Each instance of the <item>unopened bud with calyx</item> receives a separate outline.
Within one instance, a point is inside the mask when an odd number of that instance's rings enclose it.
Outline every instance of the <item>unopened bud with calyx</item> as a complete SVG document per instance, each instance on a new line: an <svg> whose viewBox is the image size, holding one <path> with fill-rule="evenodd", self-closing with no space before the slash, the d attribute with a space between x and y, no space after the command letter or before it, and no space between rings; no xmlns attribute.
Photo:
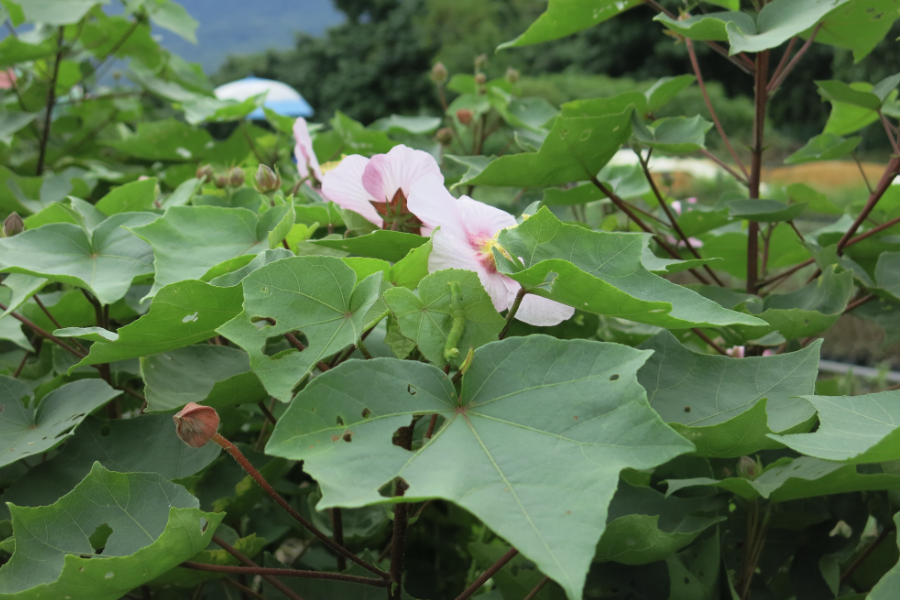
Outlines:
<svg viewBox="0 0 900 600"><path fill-rule="evenodd" d="M235 167L231 169L227 172L228 179L228 184L232 187L238 187L242 186L245 180L245 176L243 170L239 167Z"/></svg>
<svg viewBox="0 0 900 600"><path fill-rule="evenodd" d="M479 86L483 86L486 83L487 79L485 74L483 73L478 73L475 77L475 81Z"/></svg>
<svg viewBox="0 0 900 600"><path fill-rule="evenodd" d="M738 475L743 478L750 480L756 479L762 471L762 466L760 462L748 456L742 456L739 460L737 466Z"/></svg>
<svg viewBox="0 0 900 600"><path fill-rule="evenodd" d="M274 171L266 165L260 164L255 176L258 191L265 193L273 192L281 190L282 180L276 169L275 171Z"/></svg>
<svg viewBox="0 0 900 600"><path fill-rule="evenodd" d="M506 72L505 79L511 84L515 84L519 79L520 75L519 71L509 66Z"/></svg>
<svg viewBox="0 0 900 600"><path fill-rule="evenodd" d="M453 132L449 127L445 127L438 130L435 135L436 140L440 143L445 146L449 145L452 141L453 137Z"/></svg>
<svg viewBox="0 0 900 600"><path fill-rule="evenodd" d="M473 112L468 109L460 109L456 111L456 116L460 123L464 125L468 125L471 123L473 116Z"/></svg>
<svg viewBox="0 0 900 600"><path fill-rule="evenodd" d="M23 232L25 229L24 223L21 217L15 212L12 212L5 220L3 226L3 233L4 237L11 237Z"/></svg>
<svg viewBox="0 0 900 600"><path fill-rule="evenodd" d="M223 189L228 186L228 178L224 175L215 175L212 180L216 188Z"/></svg>
<svg viewBox="0 0 900 600"><path fill-rule="evenodd" d="M215 176L213 171L212 166L207 164L199 167L196 171L195 176L203 183L213 182Z"/></svg>
<svg viewBox="0 0 900 600"><path fill-rule="evenodd" d="M432 68L430 75L431 80L438 85L443 84L447 80L448 76L448 70L442 63L438 62Z"/></svg>

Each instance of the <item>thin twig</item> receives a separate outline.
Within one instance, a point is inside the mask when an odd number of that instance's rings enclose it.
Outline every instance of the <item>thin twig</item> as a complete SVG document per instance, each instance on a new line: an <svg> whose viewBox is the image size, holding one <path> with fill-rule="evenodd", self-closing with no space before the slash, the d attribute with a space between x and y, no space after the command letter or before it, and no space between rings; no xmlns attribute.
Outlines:
<svg viewBox="0 0 900 600"><path fill-rule="evenodd" d="M285 577L342 581L378 587L387 587L389 582L379 579L319 571L301 570L248 566L244 567L234 566L216 565L187 561L178 565L184 568L203 571L249 575L257 575L273 577Z"/></svg>
<svg viewBox="0 0 900 600"><path fill-rule="evenodd" d="M217 567L212 569L206 568L198 568L195 566L188 567L200 570L205 570L223 572L229 572L220 570L222 568L263 570L256 563L231 546L217 535L213 535L212 540L240 562L246 567L231 567L215 565L203 565L206 567ZM292 590L269 573L259 573L253 573L259 575L282 593L292 600L303 600L301 596ZM197 565L197 563L184 562L183 566L188 564Z"/></svg>
<svg viewBox="0 0 900 600"><path fill-rule="evenodd" d="M80 359L82 359L86 356L75 349L69 346L60 339L52 334L46 331L29 320L14 312L10 312L9 315L18 320L31 329L40 336L50 340ZM7 307L0 302L0 311L6 311Z"/></svg>
<svg viewBox="0 0 900 600"><path fill-rule="evenodd" d="M329 509L332 523L333 539L337 545L344 546L343 522L341 509L337 507ZM346 560L345 556L338 554L337 559L338 571L341 572L347 569Z"/></svg>
<svg viewBox="0 0 900 600"><path fill-rule="evenodd" d="M671 209L660 192L649 170L648 164L650 156L645 160L639 151L635 150L643 170L645 176L660 206L666 214L670 222L672 227L678 235L684 242L692 254L698 259L702 259L699 253L692 245L687 235L684 233ZM708 265L704 264L703 267L718 285L725 287L725 285L717 276Z"/></svg>
<svg viewBox="0 0 900 600"><path fill-rule="evenodd" d="M890 531L888 528L883 528L877 537L870 544L848 567L840 576L839 584L843 585L855 571L878 547L886 538Z"/></svg>
<svg viewBox="0 0 900 600"><path fill-rule="evenodd" d="M873 189L865 172L862 165L855 152L852 152L851 155L857 165L861 175L864 181L868 191L870 195L873 193Z"/></svg>
<svg viewBox="0 0 900 600"><path fill-rule="evenodd" d="M469 598L479 589L504 566L519 553L515 548L511 548L508 552L503 555L495 564L490 567L461 594L454 600L465 600Z"/></svg>
<svg viewBox="0 0 900 600"><path fill-rule="evenodd" d="M273 424L277 424L277 420L269 408L265 406L265 404L261 401L256 403L260 410L264 415L267 420Z"/></svg>
<svg viewBox="0 0 900 600"><path fill-rule="evenodd" d="M846 314L867 303L875 299L877 297L873 294L868 294L848 304L842 314Z"/></svg>
<svg viewBox="0 0 900 600"><path fill-rule="evenodd" d="M791 72L796 66L810 47L821 27L822 22L819 22L813 32L808 39L785 68L764 87L767 95L776 91ZM756 55L768 54L768 50ZM759 71L759 65L756 70Z"/></svg>
<svg viewBox="0 0 900 600"><path fill-rule="evenodd" d="M307 347L295 336L289 332L284 334L285 339L299 351L304 351ZM323 372L330 370L331 367L321 361L317 361L316 366Z"/></svg>
<svg viewBox="0 0 900 600"><path fill-rule="evenodd" d="M898 217L868 230L861 234L850 239L845 246L845 248L853 245L869 237L900 223L900 217Z"/></svg>
<svg viewBox="0 0 900 600"><path fill-rule="evenodd" d="M545 576L529 593L523 600L533 600L537 595L549 581L549 577Z"/></svg>
<svg viewBox="0 0 900 600"><path fill-rule="evenodd" d="M512 321L521 305L524 298L528 291L523 287L520 288L516 295L513 303L509 309L506 318L506 322L498 337L499 340L504 339L507 334Z"/></svg>
<svg viewBox="0 0 900 600"><path fill-rule="evenodd" d="M266 600L264 596L256 592L249 587L230 579L226 577L221 580L224 583L231 586L236 588L244 594L251 596L253 598L260 600Z"/></svg>
<svg viewBox="0 0 900 600"><path fill-rule="evenodd" d="M745 186L748 186L748 181L722 160L704 148L702 148L698 151L707 158L711 160L735 178L735 180Z"/></svg>
<svg viewBox="0 0 900 600"><path fill-rule="evenodd" d="M875 190L870 196L865 206L854 222L838 243L837 248L839 255L852 237L871 212L892 183L900 167L900 156L891 159L886 168Z"/></svg>
<svg viewBox="0 0 900 600"><path fill-rule="evenodd" d="M32 297L43 312L53 323L57 329L62 329L63 327L44 304L36 293ZM78 349L86 354L88 351L76 338L72 338L72 342Z"/></svg>
<svg viewBox="0 0 900 600"><path fill-rule="evenodd" d="M694 48L692 40L686 38L685 42L689 53L692 66L705 102L718 132L732 157L744 175L745 179L749 179L750 175L733 148L712 104L708 94L706 88Z"/></svg>
<svg viewBox="0 0 900 600"><path fill-rule="evenodd" d="M804 237L798 229L795 224L793 220L788 221L788 222L800 240L800 241L805 243L805 239Z"/></svg>
<svg viewBox="0 0 900 600"><path fill-rule="evenodd" d="M52 113L56 96L56 85L58 77L60 65L62 61L65 28L60 25L57 40L57 52L52 76L49 85L47 94L45 123L41 139L36 169L36 175L40 177L43 173L47 147L49 140L52 122Z"/></svg>
<svg viewBox="0 0 900 600"><path fill-rule="evenodd" d="M30 351L26 350L16 370L13 375L14 379L19 377L27 361L29 354L30 356Z"/></svg>
<svg viewBox="0 0 900 600"><path fill-rule="evenodd" d="M785 67L798 38L796 37L792 37L775 71L772 76L773 80L778 78L781 74Z"/></svg>
<svg viewBox="0 0 900 600"><path fill-rule="evenodd" d="M890 124L884 114L879 110L878 113L881 122L884 128L886 134L893 148L895 155L900 155L900 146L897 139L894 135Z"/></svg>
<svg viewBox="0 0 900 600"><path fill-rule="evenodd" d="M405 540L408 523L410 504L401 502L394 505L393 510L394 514L392 535L391 539L390 580L392 584L388 596L390 600L399 600L402 596L402 577L404 569ZM401 427L398 433L396 445L408 451L412 449L413 432L418 418L414 416L409 426ZM396 479L394 497L403 497L408 485L401 477Z"/></svg>
<svg viewBox="0 0 900 600"><path fill-rule="evenodd" d="M279 494L272 487L243 455L237 447L220 434L216 434L213 440L229 453L240 465L263 489L274 500L290 515L334 551L342 554L347 558L366 569L384 578L388 578L389 574L374 566L370 565L348 550L337 544L300 514Z"/></svg>
<svg viewBox="0 0 900 600"><path fill-rule="evenodd" d="M705 342L722 355L727 356L727 352L722 347L717 344L710 338L698 328L692 328L691 331L693 332Z"/></svg>

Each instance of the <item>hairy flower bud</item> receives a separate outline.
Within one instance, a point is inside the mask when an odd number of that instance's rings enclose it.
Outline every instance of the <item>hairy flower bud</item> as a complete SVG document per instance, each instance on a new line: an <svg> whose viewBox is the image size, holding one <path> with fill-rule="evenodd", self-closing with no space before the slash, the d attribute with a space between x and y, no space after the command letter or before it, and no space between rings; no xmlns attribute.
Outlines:
<svg viewBox="0 0 900 600"><path fill-rule="evenodd" d="M228 171L228 181L230 186L234 187L238 187L242 186L245 180L245 176L243 170L239 167L235 167Z"/></svg>
<svg viewBox="0 0 900 600"><path fill-rule="evenodd" d="M11 237L23 232L25 229L24 223L21 217L16 212L12 212L5 220L3 226L3 233L5 237Z"/></svg>
<svg viewBox="0 0 900 600"><path fill-rule="evenodd" d="M471 123L473 116L473 112L468 109L460 109L456 112L456 116L460 123L464 125L468 125Z"/></svg>
<svg viewBox="0 0 900 600"><path fill-rule="evenodd" d="M479 85L483 85L486 83L487 79L485 74L483 73L478 73L475 77L475 82Z"/></svg>
<svg viewBox="0 0 900 600"><path fill-rule="evenodd" d="M224 189L228 184L228 178L224 175L216 175L213 180L214 185L219 189Z"/></svg>
<svg viewBox="0 0 900 600"><path fill-rule="evenodd" d="M215 176L213 171L212 166L207 164L199 167L196 171L195 175L197 179L204 183L212 182Z"/></svg>
<svg viewBox="0 0 900 600"><path fill-rule="evenodd" d="M436 133L435 137L437 141L443 145L448 145L452 142L453 136L452 130L449 128L440 128Z"/></svg>
<svg viewBox="0 0 900 600"><path fill-rule="evenodd" d="M173 416L177 436L190 447L198 448L203 446L215 436L219 425L219 416L214 408L197 404L190 401L184 408Z"/></svg>
<svg viewBox="0 0 900 600"><path fill-rule="evenodd" d="M488 65L488 57L486 53L479 54L474 60L475 69L480 70L484 68Z"/></svg>
<svg viewBox="0 0 900 600"><path fill-rule="evenodd" d="M748 456L743 456L738 460L737 469L738 475L746 479L753 480L758 476L761 470L760 466L757 461Z"/></svg>
<svg viewBox="0 0 900 600"><path fill-rule="evenodd" d="M430 77L433 82L437 84L442 84L447 80L448 76L448 70L442 63L438 62L432 68L430 73Z"/></svg>
<svg viewBox="0 0 900 600"><path fill-rule="evenodd" d="M280 189L282 184L282 179L278 173L267 166L262 164L260 164L255 176L258 190L262 193L274 192Z"/></svg>
<svg viewBox="0 0 900 600"><path fill-rule="evenodd" d="M515 84L519 79L520 75L519 71L512 67L508 67L505 77L507 81L511 84Z"/></svg>

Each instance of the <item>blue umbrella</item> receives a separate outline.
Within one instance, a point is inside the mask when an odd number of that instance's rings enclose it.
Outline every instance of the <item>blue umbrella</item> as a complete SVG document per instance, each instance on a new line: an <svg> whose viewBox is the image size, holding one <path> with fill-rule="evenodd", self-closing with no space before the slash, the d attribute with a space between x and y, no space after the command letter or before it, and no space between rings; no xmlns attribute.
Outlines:
<svg viewBox="0 0 900 600"><path fill-rule="evenodd" d="M272 80L254 77L248 77L218 87L214 91L217 98L222 99L231 99L240 101L267 92L264 106L281 115L293 117L311 117L314 113L313 109L300 93L284 83ZM265 119L265 115L261 107L248 114L247 119Z"/></svg>

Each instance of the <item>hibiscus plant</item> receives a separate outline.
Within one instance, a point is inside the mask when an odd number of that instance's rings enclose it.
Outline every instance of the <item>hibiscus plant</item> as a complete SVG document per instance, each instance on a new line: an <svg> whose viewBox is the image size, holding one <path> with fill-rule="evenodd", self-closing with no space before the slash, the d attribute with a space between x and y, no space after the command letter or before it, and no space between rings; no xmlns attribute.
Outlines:
<svg viewBox="0 0 900 600"><path fill-rule="evenodd" d="M854 158L861 129L870 125L888 138L881 177L857 197L835 194L815 181L787 186L763 179L763 165L780 166L765 138L767 103L803 67L813 43L841 47L862 62L900 16L900 0L550 0L544 15L499 51L556 40L633 9L687 50L686 75L663 79L648 89L554 105L522 95L516 71L489 80L483 55L471 74L451 74L439 63L430 74L442 116L389 115L366 126L339 112L323 123L280 115L260 95L243 101L217 99L201 69L160 48L154 27L195 42L196 22L172 0L129 0L118 13L93 0L2 0L0 14L10 32L0 43L0 478L0 599L492 599L804 600L900 598L897 529L900 519L900 393L871 382L854 394L819 373L822 338L846 313L882 326L887 341L900 340L900 195L893 183L900 170L900 74L872 82L820 81L808 101L831 103L826 129L784 160L788 165ZM730 139L709 99L695 49L705 44L753 81L754 125L750 140ZM699 166L718 182L717 192L695 199L667 175ZM659 118L669 101L694 84L707 100L707 113Z"/></svg>

